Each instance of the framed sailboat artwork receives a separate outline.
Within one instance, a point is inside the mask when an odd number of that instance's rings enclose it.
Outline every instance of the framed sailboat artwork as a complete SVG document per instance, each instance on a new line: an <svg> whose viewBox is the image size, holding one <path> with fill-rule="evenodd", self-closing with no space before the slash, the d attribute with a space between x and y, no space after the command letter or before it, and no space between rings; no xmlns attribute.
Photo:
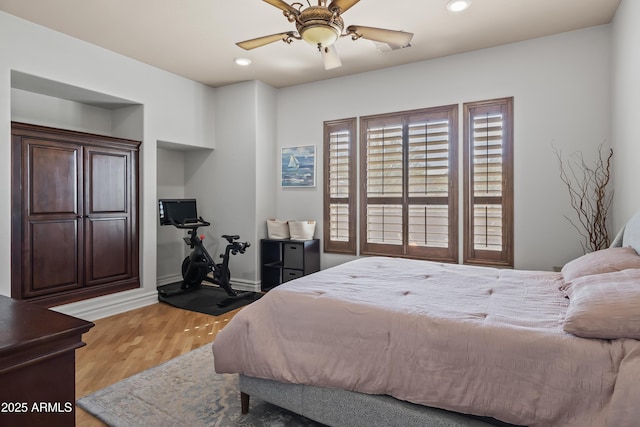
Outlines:
<svg viewBox="0 0 640 427"><path fill-rule="evenodd" d="M306 146L282 147L281 158L281 187L316 187L316 145L308 145Z"/></svg>

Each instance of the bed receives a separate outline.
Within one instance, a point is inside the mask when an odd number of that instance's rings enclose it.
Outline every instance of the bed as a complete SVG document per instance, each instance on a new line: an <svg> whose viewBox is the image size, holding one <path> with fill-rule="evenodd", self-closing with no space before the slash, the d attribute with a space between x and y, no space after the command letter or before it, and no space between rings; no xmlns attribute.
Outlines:
<svg viewBox="0 0 640 427"><path fill-rule="evenodd" d="M565 265L561 272L524 271L446 264L397 258L375 257L361 258L278 286L256 302L240 311L216 338L213 347L216 372L239 374L244 411L250 394L328 425L414 425L463 426L479 425L580 426L636 426L640 417L640 260L640 215L636 215L614 242L615 247L585 255Z"/></svg>

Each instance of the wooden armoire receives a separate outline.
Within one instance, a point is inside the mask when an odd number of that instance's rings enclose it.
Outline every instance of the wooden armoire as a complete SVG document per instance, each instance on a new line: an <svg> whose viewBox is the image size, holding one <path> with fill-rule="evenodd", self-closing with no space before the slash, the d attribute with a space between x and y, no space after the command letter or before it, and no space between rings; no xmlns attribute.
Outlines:
<svg viewBox="0 0 640 427"><path fill-rule="evenodd" d="M35 302L49 307L139 287L138 178L138 161L139 141L116 138L13 122L12 127L12 226L11 233L12 255L12 297Z"/></svg>

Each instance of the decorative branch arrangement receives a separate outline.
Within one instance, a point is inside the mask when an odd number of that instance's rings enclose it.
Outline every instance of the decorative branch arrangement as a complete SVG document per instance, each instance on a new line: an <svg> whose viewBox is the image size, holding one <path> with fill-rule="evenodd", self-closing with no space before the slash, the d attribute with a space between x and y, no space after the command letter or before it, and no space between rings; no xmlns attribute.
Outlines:
<svg viewBox="0 0 640 427"><path fill-rule="evenodd" d="M603 152L604 142L598 146L598 157L593 165L587 165L581 152L574 153L564 162L561 151L553 147L559 162L561 179L568 189L570 200L570 204L576 213L578 219L577 223L568 217L564 216L577 231L582 239L581 244L584 252L601 250L610 246L610 239L607 227L607 215L613 199L613 191L607 191L607 186L610 180L610 171L613 152L611 148Z"/></svg>

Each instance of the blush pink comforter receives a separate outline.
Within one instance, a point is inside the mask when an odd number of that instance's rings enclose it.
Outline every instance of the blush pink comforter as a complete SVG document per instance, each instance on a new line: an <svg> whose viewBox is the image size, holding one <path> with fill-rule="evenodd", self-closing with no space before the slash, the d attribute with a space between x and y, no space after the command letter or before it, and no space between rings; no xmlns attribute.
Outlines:
<svg viewBox="0 0 640 427"><path fill-rule="evenodd" d="M218 335L213 345L216 372L237 373L284 382L308 384L376 394L387 394L406 401L466 413L492 417L510 423L534 426L640 426L640 341L583 339L564 333L562 325L569 302L558 288L563 281L560 273L522 271L442 264L403 259L374 257L360 259L281 285L238 313Z"/></svg>

